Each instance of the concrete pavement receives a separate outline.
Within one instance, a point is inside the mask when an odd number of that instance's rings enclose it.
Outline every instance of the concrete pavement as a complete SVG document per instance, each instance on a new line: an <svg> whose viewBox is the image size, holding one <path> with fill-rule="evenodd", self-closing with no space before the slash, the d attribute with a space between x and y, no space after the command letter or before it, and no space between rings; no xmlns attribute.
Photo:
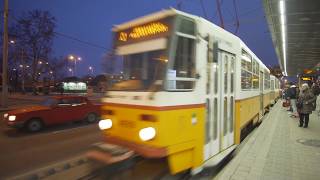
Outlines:
<svg viewBox="0 0 320 180"><path fill-rule="evenodd" d="M242 144L240 150L228 164L214 179L223 180L231 179L232 180L256 180L260 179L265 180L283 179L294 180L318 180L320 176L320 117L317 116L317 113L313 113L310 117L309 128L302 128L298 127L298 118L290 118L285 108L281 107L281 101L279 101L272 109L268 115L264 119L261 125L254 131L252 135L245 140L246 142Z"/></svg>

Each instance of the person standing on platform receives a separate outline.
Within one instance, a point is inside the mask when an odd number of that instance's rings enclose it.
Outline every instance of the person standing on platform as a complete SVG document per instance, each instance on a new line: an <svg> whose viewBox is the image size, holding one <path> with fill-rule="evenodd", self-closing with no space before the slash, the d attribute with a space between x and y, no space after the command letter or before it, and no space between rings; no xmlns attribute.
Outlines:
<svg viewBox="0 0 320 180"><path fill-rule="evenodd" d="M290 104L292 111L292 115L290 112L289 115L290 113L292 117L298 117L297 109L296 105L297 97L298 93L297 95L296 85L294 85L293 82L288 90L288 96L290 100Z"/></svg>
<svg viewBox="0 0 320 180"><path fill-rule="evenodd" d="M318 115L319 117L320 115L320 98L316 96L319 96L320 92L320 89L319 82L314 82L311 88L313 93L316 97L316 99L314 103L314 110L316 110Z"/></svg>
<svg viewBox="0 0 320 180"><path fill-rule="evenodd" d="M302 85L298 100L298 104L302 104L297 106L300 108L299 109L299 113L300 119L299 127L303 127L302 126L307 129L309 121L309 116L312 112L313 108L313 104L316 99L314 95L308 85L309 84L304 83Z"/></svg>

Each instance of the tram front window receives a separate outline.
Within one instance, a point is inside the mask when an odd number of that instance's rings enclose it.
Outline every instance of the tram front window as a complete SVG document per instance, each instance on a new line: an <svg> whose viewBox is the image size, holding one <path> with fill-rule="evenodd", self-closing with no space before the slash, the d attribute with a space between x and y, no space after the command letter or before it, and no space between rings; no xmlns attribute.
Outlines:
<svg viewBox="0 0 320 180"><path fill-rule="evenodd" d="M154 91L154 83L158 80L163 80L166 66L168 59L165 50L155 50L157 51L152 51L133 54L127 55L122 56L123 60L123 71L124 77L123 81L113 84L110 90L133 91Z"/></svg>

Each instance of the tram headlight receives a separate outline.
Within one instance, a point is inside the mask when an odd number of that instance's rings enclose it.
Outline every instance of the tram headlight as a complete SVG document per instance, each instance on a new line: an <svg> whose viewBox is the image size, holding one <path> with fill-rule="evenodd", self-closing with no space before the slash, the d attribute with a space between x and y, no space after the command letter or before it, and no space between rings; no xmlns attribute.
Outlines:
<svg viewBox="0 0 320 180"><path fill-rule="evenodd" d="M16 120L16 116L14 115L10 115L8 119L10 121L15 121Z"/></svg>
<svg viewBox="0 0 320 180"><path fill-rule="evenodd" d="M98 125L99 125L100 130L110 129L112 126L112 120L110 119L103 119L105 120L100 120Z"/></svg>
<svg viewBox="0 0 320 180"><path fill-rule="evenodd" d="M148 128L144 128L139 131L139 136L142 141L146 141L150 140L154 138L156 134L156 132L155 128L151 127L146 127Z"/></svg>
<svg viewBox="0 0 320 180"><path fill-rule="evenodd" d="M7 118L9 114L7 113L5 113L4 116L4 118Z"/></svg>

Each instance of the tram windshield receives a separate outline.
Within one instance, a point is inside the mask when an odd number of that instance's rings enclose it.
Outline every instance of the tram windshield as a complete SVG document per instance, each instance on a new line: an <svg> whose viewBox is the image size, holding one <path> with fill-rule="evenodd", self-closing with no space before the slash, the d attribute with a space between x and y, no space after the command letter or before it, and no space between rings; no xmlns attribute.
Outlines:
<svg viewBox="0 0 320 180"><path fill-rule="evenodd" d="M195 80L195 64L196 30L194 21L192 19L181 16L177 16L173 22L174 17L168 17L117 31L115 31L114 46L116 51L123 63L122 69L123 73L120 81L114 83L109 90L130 91L158 91L162 90L171 91L190 91L193 89Z"/></svg>
<svg viewBox="0 0 320 180"><path fill-rule="evenodd" d="M127 55L122 56L123 64L123 80L119 82L113 84L110 90L118 90L137 91L141 90L146 91L150 90L151 91L154 84L157 80L163 80L168 59L167 57L166 50L154 50L156 51L151 51L133 54Z"/></svg>

